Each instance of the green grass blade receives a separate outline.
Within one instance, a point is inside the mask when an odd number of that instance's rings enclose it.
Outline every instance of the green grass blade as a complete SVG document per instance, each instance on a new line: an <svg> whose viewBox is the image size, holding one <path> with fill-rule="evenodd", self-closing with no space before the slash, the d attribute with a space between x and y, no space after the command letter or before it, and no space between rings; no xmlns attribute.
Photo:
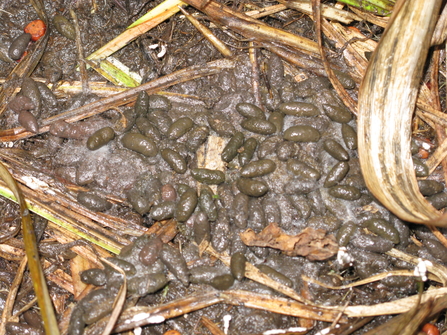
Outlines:
<svg viewBox="0 0 447 335"><path fill-rule="evenodd" d="M339 0L340 2L371 12L378 15L385 16L390 15L394 7L395 0Z"/></svg>

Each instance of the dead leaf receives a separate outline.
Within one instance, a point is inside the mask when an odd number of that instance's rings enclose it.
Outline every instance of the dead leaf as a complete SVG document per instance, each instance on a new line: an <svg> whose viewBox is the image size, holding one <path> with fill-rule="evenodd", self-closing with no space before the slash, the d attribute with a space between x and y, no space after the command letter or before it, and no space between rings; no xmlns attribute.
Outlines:
<svg viewBox="0 0 447 335"><path fill-rule="evenodd" d="M266 227L257 235L252 229L248 229L244 232L240 234L241 239L246 245L250 246L269 247L280 250L288 256L303 256L312 261L317 260L324 260L329 258L336 254L338 250L338 246L333 235L326 235L326 231L322 229L305 228L303 231L296 235L289 235L285 233L279 228L277 223L271 223Z"/></svg>

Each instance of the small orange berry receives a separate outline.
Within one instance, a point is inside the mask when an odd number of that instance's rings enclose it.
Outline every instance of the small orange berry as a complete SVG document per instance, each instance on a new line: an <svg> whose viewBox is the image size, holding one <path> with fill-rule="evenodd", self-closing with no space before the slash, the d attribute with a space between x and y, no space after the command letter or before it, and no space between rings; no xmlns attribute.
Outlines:
<svg viewBox="0 0 447 335"><path fill-rule="evenodd" d="M440 333L439 328L434 325L430 323L428 323L423 326L422 331L426 333L428 335L439 335Z"/></svg>
<svg viewBox="0 0 447 335"><path fill-rule="evenodd" d="M35 20L31 22L25 27L24 32L27 33L31 34L31 38L33 42L38 40L44 35L46 31L46 27L45 23L42 20L38 19L40 20Z"/></svg>
<svg viewBox="0 0 447 335"><path fill-rule="evenodd" d="M429 156L429 152L422 148L419 148L418 154L418 158L419 157L423 159L427 159Z"/></svg>

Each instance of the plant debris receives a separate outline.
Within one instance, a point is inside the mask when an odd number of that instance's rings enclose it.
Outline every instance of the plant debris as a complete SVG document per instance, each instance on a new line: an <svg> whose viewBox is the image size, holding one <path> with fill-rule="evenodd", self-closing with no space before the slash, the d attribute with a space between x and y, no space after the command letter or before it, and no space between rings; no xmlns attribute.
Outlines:
<svg viewBox="0 0 447 335"><path fill-rule="evenodd" d="M242 240L246 245L250 246L269 247L280 250L285 254L289 256L303 256L312 261L320 260L325 260L334 256L338 250L338 246L333 235L327 235L327 232L322 229L307 228L295 235L289 235L285 233L279 228L277 223L271 223L266 227L257 235L252 229L248 229L240 234Z"/></svg>

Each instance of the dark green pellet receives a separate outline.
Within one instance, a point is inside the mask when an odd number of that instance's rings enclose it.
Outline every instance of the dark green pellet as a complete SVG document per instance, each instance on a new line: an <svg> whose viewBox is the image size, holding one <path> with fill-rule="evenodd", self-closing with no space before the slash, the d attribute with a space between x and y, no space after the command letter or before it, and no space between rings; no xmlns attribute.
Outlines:
<svg viewBox="0 0 447 335"><path fill-rule="evenodd" d="M163 246L159 256L161 261L176 278L181 281L184 286L189 286L189 271L185 259L178 249L172 247L167 244L163 244Z"/></svg>
<svg viewBox="0 0 447 335"><path fill-rule="evenodd" d="M429 170L426 164L421 161L420 159L413 157L413 160L414 170L417 177L427 177L429 174Z"/></svg>
<svg viewBox="0 0 447 335"><path fill-rule="evenodd" d="M440 183L435 180L418 180L419 191L425 196L429 196L434 195L443 191L445 186L441 183Z"/></svg>
<svg viewBox="0 0 447 335"><path fill-rule="evenodd" d="M210 285L219 290L226 290L230 288L233 285L234 281L234 277L230 274L226 274L218 276L217 276L212 279L210 283Z"/></svg>
<svg viewBox="0 0 447 335"><path fill-rule="evenodd" d="M264 119L256 118L245 119L241 124L241 127L251 132L263 135L269 135L274 133L277 131L276 126L272 123Z"/></svg>
<svg viewBox="0 0 447 335"><path fill-rule="evenodd" d="M177 187L177 193L179 197L181 197L183 193L190 189L191 189L191 187L185 184L180 183L176 185Z"/></svg>
<svg viewBox="0 0 447 335"><path fill-rule="evenodd" d="M447 193L442 192L437 194L436 194L427 198L427 199L432 205L434 207L439 210L443 208L447 207Z"/></svg>
<svg viewBox="0 0 447 335"><path fill-rule="evenodd" d="M156 144L152 139L141 134L131 133L126 133L121 139L122 144L126 148L137 152L145 156L149 157L153 157L157 155L158 151Z"/></svg>
<svg viewBox="0 0 447 335"><path fill-rule="evenodd" d="M173 218L175 215L176 207L176 203L173 201L165 201L155 205L151 208L151 216L153 220L159 221Z"/></svg>
<svg viewBox="0 0 447 335"><path fill-rule="evenodd" d="M283 274L272 268L271 267L264 264L259 264L255 266L260 270L260 271L276 281L286 286L290 287L294 286L292 280Z"/></svg>
<svg viewBox="0 0 447 335"><path fill-rule="evenodd" d="M283 127L284 123L284 114L280 112L272 112L269 117L268 120L270 122L276 127L276 132L282 132Z"/></svg>
<svg viewBox="0 0 447 335"><path fill-rule="evenodd" d="M112 140L114 139L115 135L115 134L114 130L110 127L105 127L98 130L88 138L87 143L87 148L90 150L96 150L102 147L107 144Z"/></svg>
<svg viewBox="0 0 447 335"><path fill-rule="evenodd" d="M233 200L231 208L231 212L234 225L240 228L246 228L249 215L248 209L249 211L249 196L241 192L236 195Z"/></svg>
<svg viewBox="0 0 447 335"><path fill-rule="evenodd" d="M195 189L189 188L191 189L186 190L181 196L177 204L176 209L176 219L181 222L187 221L196 208L198 201L198 197Z"/></svg>
<svg viewBox="0 0 447 335"><path fill-rule="evenodd" d="M298 160L299 159L289 159L287 162L287 169L295 175L296 175L305 179L318 180L321 176L320 172L314 168L303 162Z"/></svg>
<svg viewBox="0 0 447 335"><path fill-rule="evenodd" d="M418 186L421 193L425 196L431 196L438 193L442 192L444 189L444 185L441 183L434 180L418 180Z"/></svg>
<svg viewBox="0 0 447 335"><path fill-rule="evenodd" d="M140 251L138 255L138 258L141 263L147 266L152 266L158 259L163 246L163 241L157 236L152 236L144 245Z"/></svg>
<svg viewBox="0 0 447 335"><path fill-rule="evenodd" d="M356 86L356 84L352 77L347 73L334 69L333 71L337 78L345 89L354 89Z"/></svg>
<svg viewBox="0 0 447 335"><path fill-rule="evenodd" d="M412 155L416 155L419 151L419 147L413 138L411 140L411 153Z"/></svg>
<svg viewBox="0 0 447 335"><path fill-rule="evenodd" d="M323 104L323 108L327 116L333 121L339 123L347 123L352 119L352 115L349 110L343 107L340 107L328 104Z"/></svg>
<svg viewBox="0 0 447 335"><path fill-rule="evenodd" d="M168 98L164 96L160 95L149 95L148 100L149 104L148 109L149 107L149 113L150 113L154 110L161 110L165 112L169 111L171 108L171 104Z"/></svg>
<svg viewBox="0 0 447 335"><path fill-rule="evenodd" d="M309 217L312 212L312 208L310 203L307 199L306 196L300 195L288 195L287 197L292 206L297 210L300 217L305 220Z"/></svg>
<svg viewBox="0 0 447 335"><path fill-rule="evenodd" d="M36 85L40 93L40 95L42 99L48 106L53 107L57 107L58 102L57 98L50 88L42 82L36 82Z"/></svg>
<svg viewBox="0 0 447 335"><path fill-rule="evenodd" d="M138 129L144 136L151 138L155 141L157 141L161 140L161 135L159 130L145 117L138 117L135 122Z"/></svg>
<svg viewBox="0 0 447 335"><path fill-rule="evenodd" d="M315 215L307 221L307 227L309 227L315 229L323 229L328 232L332 232L338 229L340 226L342 222L334 216L330 214L325 214L327 215Z"/></svg>
<svg viewBox="0 0 447 335"><path fill-rule="evenodd" d="M241 148L239 154L239 158L238 156L240 166L243 166L250 162L253 157L257 147L258 143L256 139L251 137L246 140Z"/></svg>
<svg viewBox="0 0 447 335"><path fill-rule="evenodd" d="M299 125L297 126L293 126L287 129L284 133L284 139L297 142L317 142L320 138L320 134L318 130L310 126L303 125Z"/></svg>
<svg viewBox="0 0 447 335"><path fill-rule="evenodd" d="M29 77L25 77L23 80L21 88L21 94L29 98L34 106L33 113L34 116L39 117L41 112L42 107L42 103L41 94L35 81Z"/></svg>
<svg viewBox="0 0 447 335"><path fill-rule="evenodd" d="M329 189L329 194L334 197L337 198L345 200L351 200L349 201L358 200L361 196L361 192L356 188L351 186L343 185L338 185L340 186L335 186Z"/></svg>
<svg viewBox="0 0 447 335"><path fill-rule="evenodd" d="M25 51L28 46L28 45L31 40L31 34L27 33L26 33L19 35L11 44L8 50L8 55L11 59L15 60L19 60L21 58Z"/></svg>
<svg viewBox="0 0 447 335"><path fill-rule="evenodd" d="M247 118L256 118L265 119L265 113L260 108L253 104L249 103L240 103L236 105L236 110L243 116Z"/></svg>
<svg viewBox="0 0 447 335"><path fill-rule="evenodd" d="M208 242L210 241L211 232L210 224L207 215L203 212L199 212L195 215L194 220L193 228L194 232L194 237L195 241L198 245L204 240Z"/></svg>
<svg viewBox="0 0 447 335"><path fill-rule="evenodd" d="M423 244L425 248L427 248L428 252L433 256L439 259L444 263L447 262L447 250L445 246L439 241L435 239L429 238L424 238L423 240Z"/></svg>
<svg viewBox="0 0 447 335"><path fill-rule="evenodd" d="M347 148L353 150L357 149L357 134L353 128L344 122L341 129L344 142Z"/></svg>
<svg viewBox="0 0 447 335"><path fill-rule="evenodd" d="M243 133L239 132L237 132L230 140L224 148L221 155L222 160L227 163L234 159L238 153L238 149L244 144L244 137Z"/></svg>
<svg viewBox="0 0 447 335"><path fill-rule="evenodd" d="M137 271L135 266L131 263L123 259L118 258L114 257L108 257L107 260L120 268L124 271L127 276L131 276L135 275ZM106 270L107 271L108 264L105 264ZM110 270L115 271L115 268Z"/></svg>
<svg viewBox="0 0 447 335"><path fill-rule="evenodd" d="M214 194L210 187L206 186L207 185L203 185L201 186L200 195L198 201L199 208L206 214L207 214L209 220L214 222L217 218L217 206L214 199Z"/></svg>
<svg viewBox="0 0 447 335"><path fill-rule="evenodd" d="M320 113L318 109L315 105L309 103L301 102L286 102L288 103L284 103L280 104L278 108L280 112L281 112L288 115L310 117L319 115Z"/></svg>
<svg viewBox="0 0 447 335"><path fill-rule="evenodd" d="M101 212L110 209L112 206L112 204L103 198L93 193L87 192L79 192L77 196L77 199L79 203L91 210L97 212Z"/></svg>
<svg viewBox="0 0 447 335"><path fill-rule="evenodd" d="M204 183L210 185L218 185L224 182L225 180L225 175L222 171L218 170L214 170L202 168L196 168L191 170L191 174L193 178L202 183Z"/></svg>
<svg viewBox="0 0 447 335"><path fill-rule="evenodd" d="M27 130L33 133L37 134L39 129L39 125L37 120L35 116L30 112L26 110L21 110L19 113L18 117L18 121L21 126Z"/></svg>
<svg viewBox="0 0 447 335"><path fill-rule="evenodd" d="M241 252L236 252L231 256L230 265L231 272L234 278L235 278L240 281L241 280L245 277L246 259L245 255Z"/></svg>
<svg viewBox="0 0 447 335"><path fill-rule="evenodd" d="M372 219L366 220L362 225L367 228L372 232L394 243L394 244L398 244L400 241L399 234L397 230L388 222L382 219L374 218Z"/></svg>
<svg viewBox="0 0 447 335"><path fill-rule="evenodd" d="M284 193L287 194L307 194L311 192L316 188L317 184L316 185L316 180L312 179L311 179L292 178L288 183L284 185Z"/></svg>
<svg viewBox="0 0 447 335"><path fill-rule="evenodd" d="M276 168L276 163L273 161L269 159L261 159L263 160L254 161L247 164L241 169L241 176L243 177L250 178L263 176L267 174L272 173Z"/></svg>
<svg viewBox="0 0 447 335"><path fill-rule="evenodd" d="M172 120L166 112L160 109L151 110L147 117L151 123L155 125L158 130L164 135L167 135L169 129L172 124Z"/></svg>
<svg viewBox="0 0 447 335"><path fill-rule="evenodd" d="M132 206L133 209L141 215L143 215L149 211L152 205L152 204L147 198L144 193L134 189L131 189L127 194L127 199Z"/></svg>
<svg viewBox="0 0 447 335"><path fill-rule="evenodd" d="M202 127L196 127L193 129L188 133L188 137L186 143L187 149L191 152L195 153L199 148L206 140L208 138L209 132L209 128L205 126L200 126Z"/></svg>
<svg viewBox="0 0 447 335"><path fill-rule="evenodd" d="M249 196L258 197L259 197L267 193L269 189L268 185L264 182L263 181L255 180L247 178L239 178L236 184L239 190L243 193Z"/></svg>
<svg viewBox="0 0 447 335"><path fill-rule="evenodd" d="M170 126L168 131L167 134L168 138L173 140L179 138L185 134L191 129L192 129L194 123L193 122L189 117L182 117L177 120Z"/></svg>
<svg viewBox="0 0 447 335"><path fill-rule="evenodd" d="M357 230L357 227L355 223L351 221L346 222L342 224L342 225L339 229L336 236L337 243L342 247L346 246L349 242L351 238Z"/></svg>
<svg viewBox="0 0 447 335"><path fill-rule="evenodd" d="M366 188L366 184L362 175L360 174L351 174L353 175L349 175L344 181L344 184L349 186L353 186L359 189L364 189Z"/></svg>
<svg viewBox="0 0 447 335"><path fill-rule="evenodd" d="M53 19L53 23L57 31L63 36L69 39L74 40L75 40L76 36L76 34L75 29L73 25L68 19L61 15L55 15Z"/></svg>
<svg viewBox="0 0 447 335"><path fill-rule="evenodd" d="M327 140L323 142L323 149L328 153L334 158L340 161L345 161L349 160L349 154L339 143L334 140L330 139Z"/></svg>
<svg viewBox="0 0 447 335"><path fill-rule="evenodd" d="M171 149L167 148L161 151L161 155L162 157L174 171L180 174L184 174L186 172L187 168L187 164L184 158L177 152Z"/></svg>
<svg viewBox="0 0 447 335"><path fill-rule="evenodd" d="M146 275L129 279L128 284L127 283L129 293L134 294L140 296L144 296L151 293L155 293L165 287L168 282L168 280L163 273L151 273Z"/></svg>
<svg viewBox="0 0 447 335"><path fill-rule="evenodd" d="M81 272L80 274L80 278L83 283L90 284L97 286L101 286L107 283L107 277L105 271L101 269L95 268L93 269L89 269Z"/></svg>
<svg viewBox="0 0 447 335"><path fill-rule="evenodd" d="M336 185L344 179L349 170L349 163L342 161L336 164L329 172L326 178L324 183L324 187L328 188L332 187Z"/></svg>
<svg viewBox="0 0 447 335"><path fill-rule="evenodd" d="M149 108L149 98L148 94L144 91L143 91L138 94L137 99L135 103L134 109L137 116L138 117L144 117L147 115Z"/></svg>

